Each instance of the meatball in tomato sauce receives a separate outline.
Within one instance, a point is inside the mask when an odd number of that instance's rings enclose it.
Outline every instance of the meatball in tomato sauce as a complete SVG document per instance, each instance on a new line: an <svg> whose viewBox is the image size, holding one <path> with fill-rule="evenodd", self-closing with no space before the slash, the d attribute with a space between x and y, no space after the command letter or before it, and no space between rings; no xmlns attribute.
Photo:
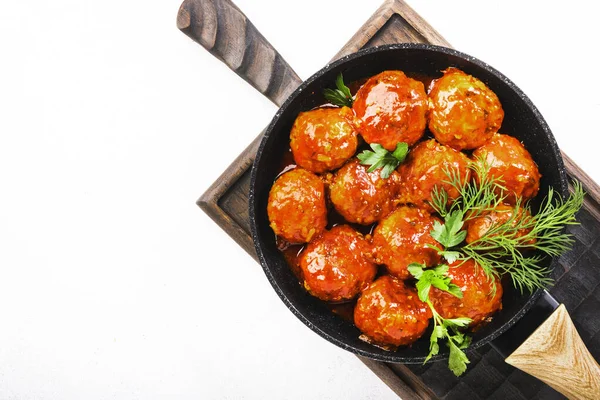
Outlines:
<svg viewBox="0 0 600 400"><path fill-rule="evenodd" d="M429 324L429 319L433 316L428 306L419 300L417 292L414 288L405 286L404 282L388 275L379 278L368 287L359 297L354 312L354 323L368 338L372 342L381 345L387 345L398 346L411 344L423 335Z"/></svg>
<svg viewBox="0 0 600 400"><path fill-rule="evenodd" d="M345 107L340 108L323 108L300 113L294 123L290 135L290 145L296 164L312 172L320 173L338 168L347 160L353 156L357 148L357 133L352 123L354 116L352 109Z"/></svg>
<svg viewBox="0 0 600 400"><path fill-rule="evenodd" d="M308 242L325 229L327 222L327 211L325 199L325 189L323 181L316 175L304 169L296 168L281 175L275 182L270 190L267 207L267 211L270 224L275 234L291 243L303 243Z"/></svg>
<svg viewBox="0 0 600 400"><path fill-rule="evenodd" d="M465 221L463 228L467 230L466 243L470 243L479 240L487 235L495 235L496 229L503 224L510 223L514 229L518 220L528 219L532 217L528 210L520 208L516 211L517 215L515 217L515 206L504 204L500 204L493 210L485 212L478 216ZM512 229L511 235L514 231L514 237L517 238L527 235L531 230L531 228L527 229L523 228L516 231ZM535 238L532 238L526 245L530 245L535 243Z"/></svg>
<svg viewBox="0 0 600 400"><path fill-rule="evenodd" d="M348 222L368 225L384 217L394 209L394 201L398 192L398 173L394 171L389 178L381 178L379 169L368 173L369 167L361 164L357 159L352 159L336 172L329 187L330 199L336 210Z"/></svg>
<svg viewBox="0 0 600 400"><path fill-rule="evenodd" d="M405 206L401 206L381 221L374 230L373 241L376 263L385 264L389 273L401 279L409 278L408 266L412 263L418 263L430 266L437 264L441 259L436 250L428 247L428 245L434 246L439 245L430 234L434 224L437 219L424 210Z"/></svg>
<svg viewBox="0 0 600 400"><path fill-rule="evenodd" d="M497 95L485 85L482 81L455 68L448 68L442 77L433 82L429 93L430 103L429 128L439 142L459 150L476 148L486 143L500 128L505 114Z"/></svg>
<svg viewBox="0 0 600 400"><path fill-rule="evenodd" d="M303 251L300 255L299 261L304 281L304 286L310 294L322 300L329 301L340 301L352 299L372 282L376 273L376 266L369 257L371 253L371 246L362 235L347 225L338 225L313 240Z"/></svg>
<svg viewBox="0 0 600 400"><path fill-rule="evenodd" d="M378 143L390 151L394 150L398 142L405 142L409 145L416 143L421 137L425 131L428 100L423 83L408 77L401 71L385 71L372 77L358 90L353 105L358 121L358 130L367 143Z"/></svg>
<svg viewBox="0 0 600 400"><path fill-rule="evenodd" d="M518 139L504 134L496 134L490 141L473 152L473 157L483 159L489 167L489 175L501 181L501 185L505 187L506 201L511 204L515 204L517 199L527 200L536 196L539 190L541 175L536 164L529 153Z"/></svg>
<svg viewBox="0 0 600 400"><path fill-rule="evenodd" d="M432 139L418 144L410 151L405 161L398 169L400 174L401 184L399 199L400 203L410 203L431 210L432 192L436 186L445 189L450 200L456 199L460 194L454 187L448 183L449 178L446 172L455 172L463 181L468 181L470 174L470 160L466 155L448 146L442 145Z"/></svg>
<svg viewBox="0 0 600 400"><path fill-rule="evenodd" d="M503 291L501 283L498 278L489 279L482 267L476 264L472 259L464 261L457 261L450 265L447 276L451 278L452 283L458 286L463 293L463 297L459 298L447 292L432 287L429 296L435 308L443 318L450 318L467 317L472 319L471 326L475 326L484 321L494 313L502 308L502 297ZM493 289L495 283L495 292Z"/></svg>

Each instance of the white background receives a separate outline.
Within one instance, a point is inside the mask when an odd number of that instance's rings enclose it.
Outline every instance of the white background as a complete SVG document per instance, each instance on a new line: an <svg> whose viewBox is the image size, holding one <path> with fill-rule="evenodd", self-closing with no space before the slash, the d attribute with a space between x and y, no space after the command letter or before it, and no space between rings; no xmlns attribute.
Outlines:
<svg viewBox="0 0 600 400"><path fill-rule="evenodd" d="M268 122L277 108L177 29L174 21L181 0L56 0L2 1L0 16L0 399L335 399L394 399L394 394L353 356L326 342L300 323L280 302L258 266L194 204L196 200ZM598 154L599 117L598 42L600 31L595 2L579 0L564 2L511 0L413 1L409 3L458 49L482 59L506 74L530 96L550 125L561 147L596 180L600 181ZM237 4L304 79L322 67L380 5L379 1L349 0L260 1L238 0Z"/></svg>

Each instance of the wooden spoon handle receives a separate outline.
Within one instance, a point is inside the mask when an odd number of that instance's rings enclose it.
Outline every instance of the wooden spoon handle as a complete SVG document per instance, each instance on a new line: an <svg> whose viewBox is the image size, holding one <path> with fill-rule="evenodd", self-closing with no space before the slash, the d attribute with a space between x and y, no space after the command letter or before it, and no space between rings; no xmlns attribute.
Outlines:
<svg viewBox="0 0 600 400"><path fill-rule="evenodd" d="M299 86L302 81L289 65L267 40L260 33L241 11L230 0L185 0L178 11L177 24L178 28L205 48L278 106L282 105L289 95Z"/></svg>
<svg viewBox="0 0 600 400"><path fill-rule="evenodd" d="M564 305L561 304L545 322L537 328L531 336L505 360L509 364L541 380L570 399L586 399L595 400L600 399L600 367L588 350L579 335Z"/></svg>

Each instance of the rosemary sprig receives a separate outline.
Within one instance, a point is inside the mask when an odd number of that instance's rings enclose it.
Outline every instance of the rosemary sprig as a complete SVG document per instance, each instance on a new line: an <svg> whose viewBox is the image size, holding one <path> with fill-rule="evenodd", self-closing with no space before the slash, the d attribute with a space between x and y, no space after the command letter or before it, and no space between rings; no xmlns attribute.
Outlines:
<svg viewBox="0 0 600 400"><path fill-rule="evenodd" d="M336 79L336 85L337 89L330 89L328 88L323 91L324 96L330 103L341 107L345 106L352 107L353 101L352 95L349 88L344 84L343 76L341 72Z"/></svg>
<svg viewBox="0 0 600 400"><path fill-rule="evenodd" d="M433 356L439 354L439 348L438 339L447 339L447 345L450 351L448 367L456 376L462 375L466 370L469 361L467 356L462 350L467 348L471 342L471 338L459 330L465 328L473 321L469 318L463 317L459 318L447 319L443 318L437 311L429 298L429 293L432 286L449 293L461 299L463 294L458 286L451 283L451 279L446 275L449 269L448 265L440 265L431 269L425 269L424 265L416 263L412 263L408 268L409 271L417 281L416 285L418 292L419 299L427 304L432 311L434 326L430 339L430 351L424 362L425 363Z"/></svg>

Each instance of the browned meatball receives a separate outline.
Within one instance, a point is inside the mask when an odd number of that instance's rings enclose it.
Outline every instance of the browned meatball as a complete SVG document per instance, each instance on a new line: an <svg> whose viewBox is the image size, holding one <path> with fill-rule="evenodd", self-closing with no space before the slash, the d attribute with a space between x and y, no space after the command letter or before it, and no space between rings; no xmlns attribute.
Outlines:
<svg viewBox="0 0 600 400"><path fill-rule="evenodd" d="M310 172L300 168L296 168L281 175L275 182L270 191L268 200L267 211L271 227L275 234L292 243L304 243L309 241L324 230L327 223L327 211L326 207L324 183L319 177Z"/></svg>
<svg viewBox="0 0 600 400"><path fill-rule="evenodd" d="M512 220L512 226L514 227L516 223L516 219L527 218L531 216L527 210L521 208L517 211L518 216L513 218L515 206L501 204L491 211L483 213L475 218L469 219L465 222L463 228L467 230L466 242L471 243L482 238L485 235L492 229L493 229ZM521 229L516 232L515 237L522 237L531 231L531 229ZM537 241L533 237L526 245L533 244ZM524 217L522 213L526 213Z"/></svg>
<svg viewBox="0 0 600 400"><path fill-rule="evenodd" d="M430 234L436 218L423 210L406 206L401 206L381 221L374 230L373 239L373 244L377 263L386 265L389 273L401 279L407 279L410 275L407 268L410 263L419 263L431 266L436 264L441 260L436 250L427 247L427 245L439 245Z"/></svg>
<svg viewBox="0 0 600 400"><path fill-rule="evenodd" d="M304 286L309 293L325 301L335 301L350 300L371 283L376 273L376 266L370 259L371 247L362 235L347 225L338 225L313 240L300 255L300 264L304 281Z"/></svg>
<svg viewBox="0 0 600 400"><path fill-rule="evenodd" d="M429 295L437 312L444 318L448 318L467 317L473 320L471 326L475 326L485 320L495 312L502 308L501 302L503 291L500 280L495 277L496 290L494 294L493 289L493 281L489 281L482 267L478 266L472 259L465 261L457 261L451 264L447 275L451 278L451 282L459 287L463 293L463 298L458 298L451 294L432 287Z"/></svg>
<svg viewBox="0 0 600 400"><path fill-rule="evenodd" d="M513 205L516 201L517 197L527 200L536 196L539 190L541 175L536 164L529 153L519 140L511 136L502 134L496 134L488 143L473 152L473 158L482 157L490 168L490 176L497 178L502 180L502 185L507 189L506 196L506 201Z"/></svg>
<svg viewBox="0 0 600 400"><path fill-rule="evenodd" d="M432 316L430 309L426 304L420 301L415 289L405 286L403 282L389 275L385 275L379 278L368 287L359 297L354 312L354 321L356 326L373 342L378 344L398 346L411 344L423 335L429 324L429 320Z"/></svg>
<svg viewBox="0 0 600 400"><path fill-rule="evenodd" d="M417 142L423 134L426 126L426 116L428 104L427 96L422 82L409 78L401 71L385 71L370 78L358 91L353 104L353 108L358 119L358 130L367 143L378 143L390 151L394 150L398 142L405 142L411 145Z"/></svg>
<svg viewBox="0 0 600 400"><path fill-rule="evenodd" d="M458 191L451 185L445 182L449 179L445 171L457 171L466 180L470 178L469 158L464 154L450 147L442 145L432 139L418 144L410 151L405 162L401 164L398 170L401 176L401 187L399 201L403 203L410 203L432 210L428 203L432 200L432 192L435 186L442 187L448 192L450 200L455 199L459 196Z"/></svg>
<svg viewBox="0 0 600 400"><path fill-rule="evenodd" d="M352 109L345 107L340 108L323 108L300 113L295 121L290 134L290 144L296 164L312 172L320 173L338 168L347 160L353 156L357 147L357 134L352 123L354 116Z"/></svg>
<svg viewBox="0 0 600 400"><path fill-rule="evenodd" d="M486 143L499 130L503 120L504 113L498 97L480 80L455 68L448 68L442 77L434 81L429 92L430 102L429 128L439 142L459 150L476 148Z"/></svg>
<svg viewBox="0 0 600 400"><path fill-rule="evenodd" d="M371 173L367 172L369 166L362 165L356 158L347 163L336 172L329 187L331 201L340 215L350 222L368 225L380 219L393 210L394 206L393 200L397 196L399 175L394 171L391 176L385 179L380 177L380 170L376 170Z"/></svg>

